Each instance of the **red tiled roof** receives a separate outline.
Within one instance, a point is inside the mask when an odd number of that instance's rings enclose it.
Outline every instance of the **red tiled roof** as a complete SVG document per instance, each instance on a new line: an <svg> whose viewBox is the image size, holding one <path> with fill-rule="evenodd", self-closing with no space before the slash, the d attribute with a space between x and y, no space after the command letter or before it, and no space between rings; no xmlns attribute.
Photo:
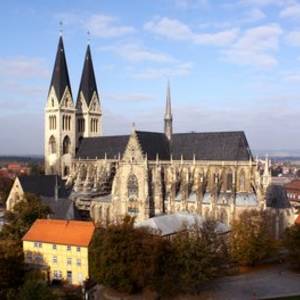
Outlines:
<svg viewBox="0 0 300 300"><path fill-rule="evenodd" d="M295 221L295 224L299 224L300 226L300 214L299 214Z"/></svg>
<svg viewBox="0 0 300 300"><path fill-rule="evenodd" d="M87 247L91 241L95 228L93 222L75 221L62 220L44 219L37 219L22 239L24 241L36 241L48 243L81 246Z"/></svg>
<svg viewBox="0 0 300 300"><path fill-rule="evenodd" d="M285 187L287 189L299 189L300 191L300 181L299 179L297 180L298 179L294 180L286 184Z"/></svg>

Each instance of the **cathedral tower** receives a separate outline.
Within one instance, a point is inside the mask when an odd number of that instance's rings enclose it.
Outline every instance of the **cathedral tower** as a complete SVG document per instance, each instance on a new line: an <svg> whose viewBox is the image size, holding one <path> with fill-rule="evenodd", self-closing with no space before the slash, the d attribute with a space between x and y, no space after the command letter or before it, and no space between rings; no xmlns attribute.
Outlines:
<svg viewBox="0 0 300 300"><path fill-rule="evenodd" d="M76 112L73 101L64 48L62 35L61 37L60 35L56 56L52 77L48 94L48 97L45 109L45 142L44 146L45 156L45 174L57 174L65 177L70 173L72 159L75 155L76 138L75 133L75 122Z"/></svg>
<svg viewBox="0 0 300 300"><path fill-rule="evenodd" d="M98 91L95 76L91 54L90 46L88 45L85 56L84 64L81 79L77 100L76 107L77 111L76 116L76 131L77 147L82 137L96 137L102 135L102 116Z"/></svg>
<svg viewBox="0 0 300 300"><path fill-rule="evenodd" d="M173 132L173 128L172 124L173 120L171 108L171 96L170 89L170 85L169 81L167 86L166 103L166 108L164 118L164 132L168 139L171 140Z"/></svg>

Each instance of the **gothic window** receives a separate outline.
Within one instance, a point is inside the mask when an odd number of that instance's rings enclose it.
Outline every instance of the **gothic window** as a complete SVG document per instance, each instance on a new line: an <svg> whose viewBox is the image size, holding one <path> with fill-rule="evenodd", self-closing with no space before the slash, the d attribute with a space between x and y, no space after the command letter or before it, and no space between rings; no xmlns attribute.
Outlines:
<svg viewBox="0 0 300 300"><path fill-rule="evenodd" d="M244 192L245 190L245 174L243 169L240 173L239 180L239 190L240 192Z"/></svg>
<svg viewBox="0 0 300 300"><path fill-rule="evenodd" d="M56 153L56 142L54 136L51 136L49 140L49 146L50 154L52 154Z"/></svg>
<svg viewBox="0 0 300 300"><path fill-rule="evenodd" d="M64 169L64 176L68 176L70 171L70 168L67 166L65 166Z"/></svg>
<svg viewBox="0 0 300 300"><path fill-rule="evenodd" d="M228 215L225 209L222 209L220 212L219 216L220 222L222 222L224 224L228 224Z"/></svg>
<svg viewBox="0 0 300 300"><path fill-rule="evenodd" d="M226 190L228 191L232 191L233 187L233 175L231 171L228 173L227 172L226 181Z"/></svg>
<svg viewBox="0 0 300 300"><path fill-rule="evenodd" d="M54 99L52 97L51 102L52 107L54 107Z"/></svg>
<svg viewBox="0 0 300 300"><path fill-rule="evenodd" d="M129 176L127 184L128 192L128 197L130 198L134 198L138 197L138 182L137 177L133 174Z"/></svg>
<svg viewBox="0 0 300 300"><path fill-rule="evenodd" d="M65 136L65 137L63 141L63 154L66 154L70 152L71 141L70 140L69 136Z"/></svg>

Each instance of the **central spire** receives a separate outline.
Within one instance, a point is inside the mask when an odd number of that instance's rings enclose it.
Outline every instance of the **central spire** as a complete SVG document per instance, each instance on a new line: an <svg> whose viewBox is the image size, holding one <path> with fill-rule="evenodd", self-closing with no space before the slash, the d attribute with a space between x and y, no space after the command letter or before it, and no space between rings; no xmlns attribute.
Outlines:
<svg viewBox="0 0 300 300"><path fill-rule="evenodd" d="M172 118L171 103L171 99L170 84L168 80L166 95L166 107L164 119L164 130L165 134L169 140L171 140L173 132L172 126L173 116Z"/></svg>
<svg viewBox="0 0 300 300"><path fill-rule="evenodd" d="M49 91L49 93L52 87L53 87L55 91L58 101L61 101L63 95L65 91L66 87L68 87L71 94L71 89L68 71L66 60L64 47L63 40L62 36L60 36L57 50L55 62L51 81Z"/></svg>

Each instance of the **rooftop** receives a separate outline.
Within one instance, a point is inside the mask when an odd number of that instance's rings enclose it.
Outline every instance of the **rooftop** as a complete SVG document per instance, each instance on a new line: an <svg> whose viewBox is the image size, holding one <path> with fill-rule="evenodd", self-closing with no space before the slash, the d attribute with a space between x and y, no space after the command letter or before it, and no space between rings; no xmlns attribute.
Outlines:
<svg viewBox="0 0 300 300"><path fill-rule="evenodd" d="M22 239L24 241L36 241L48 243L68 245L87 247L90 243L95 229L93 222L75 221L56 220L44 219L37 219Z"/></svg>

